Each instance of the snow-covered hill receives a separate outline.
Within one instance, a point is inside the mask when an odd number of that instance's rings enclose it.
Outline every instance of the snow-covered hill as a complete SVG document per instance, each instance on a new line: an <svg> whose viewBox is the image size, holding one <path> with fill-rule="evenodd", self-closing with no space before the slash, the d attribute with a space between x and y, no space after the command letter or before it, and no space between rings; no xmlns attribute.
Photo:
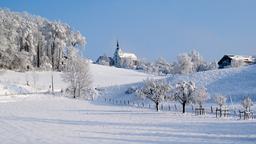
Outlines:
<svg viewBox="0 0 256 144"><path fill-rule="evenodd" d="M101 87L117 86L122 85L136 83L143 81L145 79L150 78L154 78L155 76L148 74L143 73L132 70L119 68L106 66L99 65L95 64L91 64L90 66L91 74L93 77L94 86L98 88Z"/></svg>
<svg viewBox="0 0 256 144"><path fill-rule="evenodd" d="M177 75L171 76L167 78L170 83L174 84L182 80L191 80L195 82L198 87L205 86L211 96L219 94L223 94L231 97L235 101L245 96L249 96L256 100L256 65L246 67L225 69L201 72L196 73L188 75ZM22 93L46 91L50 90L51 81L51 77L53 74L54 82L54 88L57 92L61 89L65 89L67 83L63 81L61 75L63 74L60 72L24 72L26 73L19 72L0 70L0 95ZM148 78L156 78L156 76L151 75L131 70L117 68L93 64L90 64L90 69L93 80L94 87L99 88L105 88L105 94L114 97L119 96L124 94L128 87L137 86L135 85L139 83Z"/></svg>
<svg viewBox="0 0 256 144"><path fill-rule="evenodd" d="M170 83L175 83L182 80L191 80L195 82L198 87L202 86L206 87L210 96L214 96L220 94L222 94L227 96L231 96L234 101L240 100L242 98L246 96L249 96L255 100L256 100L256 65L252 65L250 66L237 68L233 68L217 70L201 72L196 73L189 75L178 76L174 76L169 78Z"/></svg>
<svg viewBox="0 0 256 144"><path fill-rule="evenodd" d="M233 68L200 72L192 74L186 75L176 75L170 76L166 78L170 83L174 85L178 82L183 80L190 81L190 80L195 82L197 87L201 87L202 86L206 87L209 94L212 98L217 95L224 95L228 97L228 102L239 102L246 96L250 96L255 102L256 98L256 65L252 65L247 67ZM129 84L118 86L112 86L105 90L102 97L106 97L116 99L136 100L137 98L134 97L134 95L125 95L125 91L130 87L135 87L140 84L138 83L134 84Z"/></svg>
<svg viewBox="0 0 256 144"><path fill-rule="evenodd" d="M65 88L67 84L61 80L61 73L57 72L28 72L24 73L9 71L0 71L0 93L3 94L0 98L0 139L2 143L21 144L31 144L35 143L54 144L72 143L76 144L89 143L172 143L208 143L212 144L223 143L243 143L254 144L256 139L255 130L255 120L242 121L235 117L215 119L215 115L196 116L192 113L188 113L184 115L179 112L171 111L166 111L156 112L150 109L142 109L131 106L124 106L102 103L98 101L93 102L74 99L48 94L38 94L10 96L2 96L6 94L39 91L47 91L51 82L51 76L53 73L54 81L54 88L58 90ZM219 92L228 93L234 82L239 81L241 88L235 87L234 92L240 93L248 91L254 92L255 81L254 83L256 66L242 68L218 70L199 73L194 74L190 76L177 76L167 78L172 82L183 80L192 80L196 81L197 85L206 85L210 92ZM121 99L136 98L132 95L125 95L124 92L129 87L139 85L142 80L149 77L156 78L154 76L130 70L121 69L91 64L91 72L95 86L103 90L102 97L118 97ZM226 89L222 89L218 87L226 87Z"/></svg>
<svg viewBox="0 0 256 144"><path fill-rule="evenodd" d="M44 71L40 72L36 71L26 72L16 72L8 70L0 70L0 95L12 94L25 93L38 92L42 91L44 92L50 90L52 78L53 74L54 88L57 92L58 91L65 88L68 84L62 80L62 74L64 73L58 72ZM90 64L90 72L92 76L93 82L94 87L100 88L105 87L121 85L135 83L140 82L147 78L153 77L155 76L143 73L132 70L123 69L112 67L98 65L94 64Z"/></svg>

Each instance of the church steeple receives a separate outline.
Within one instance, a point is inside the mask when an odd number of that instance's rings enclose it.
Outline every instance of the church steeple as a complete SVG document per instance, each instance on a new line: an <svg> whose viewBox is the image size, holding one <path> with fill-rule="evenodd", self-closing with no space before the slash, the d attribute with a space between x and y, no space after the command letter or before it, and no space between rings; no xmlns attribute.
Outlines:
<svg viewBox="0 0 256 144"><path fill-rule="evenodd" d="M117 45L117 50L119 50L119 44L117 39L117 43L116 47Z"/></svg>
<svg viewBox="0 0 256 144"><path fill-rule="evenodd" d="M122 52L120 48L119 47L119 43L117 39L117 41L116 48L113 59L114 65L117 67L121 67L120 61L121 61L120 55Z"/></svg>

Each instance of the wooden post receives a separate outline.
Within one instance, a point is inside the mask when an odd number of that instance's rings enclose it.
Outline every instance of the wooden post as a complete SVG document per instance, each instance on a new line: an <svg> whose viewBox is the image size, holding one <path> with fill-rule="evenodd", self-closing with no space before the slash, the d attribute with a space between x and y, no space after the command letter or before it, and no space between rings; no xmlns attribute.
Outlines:
<svg viewBox="0 0 256 144"><path fill-rule="evenodd" d="M54 93L54 85L53 76L53 72L51 76L52 86L52 93Z"/></svg>

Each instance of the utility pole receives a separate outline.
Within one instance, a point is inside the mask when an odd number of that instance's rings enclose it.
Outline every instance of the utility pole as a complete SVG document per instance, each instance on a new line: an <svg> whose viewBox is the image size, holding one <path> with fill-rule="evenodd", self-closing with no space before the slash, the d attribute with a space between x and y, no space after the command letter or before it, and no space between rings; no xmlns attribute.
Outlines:
<svg viewBox="0 0 256 144"><path fill-rule="evenodd" d="M53 75L53 71L51 76L52 88L52 93L54 93L54 88Z"/></svg>

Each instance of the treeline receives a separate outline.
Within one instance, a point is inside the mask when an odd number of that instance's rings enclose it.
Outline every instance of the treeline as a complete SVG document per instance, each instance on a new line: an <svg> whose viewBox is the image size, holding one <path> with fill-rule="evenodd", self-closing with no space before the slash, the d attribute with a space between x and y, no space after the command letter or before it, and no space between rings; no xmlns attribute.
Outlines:
<svg viewBox="0 0 256 144"><path fill-rule="evenodd" d="M81 35L79 31L74 31L69 25L61 22L55 21L50 21L44 18L38 16L34 16L27 13L12 12L7 9L0 9L0 68L12 69L17 70L27 70L35 68L42 69L49 69L61 71L66 65L66 60L69 56L69 51L77 47L83 47L85 43L85 37Z"/></svg>
<svg viewBox="0 0 256 144"><path fill-rule="evenodd" d="M153 62L150 62L140 61L136 69L141 70L145 72L159 75L178 74L188 74L196 72L205 71L210 70L217 69L217 63L215 62L208 62L204 60L200 53L195 50L193 50L189 53L184 53L179 55L178 54L177 61L173 62L167 62L165 59L161 58Z"/></svg>

